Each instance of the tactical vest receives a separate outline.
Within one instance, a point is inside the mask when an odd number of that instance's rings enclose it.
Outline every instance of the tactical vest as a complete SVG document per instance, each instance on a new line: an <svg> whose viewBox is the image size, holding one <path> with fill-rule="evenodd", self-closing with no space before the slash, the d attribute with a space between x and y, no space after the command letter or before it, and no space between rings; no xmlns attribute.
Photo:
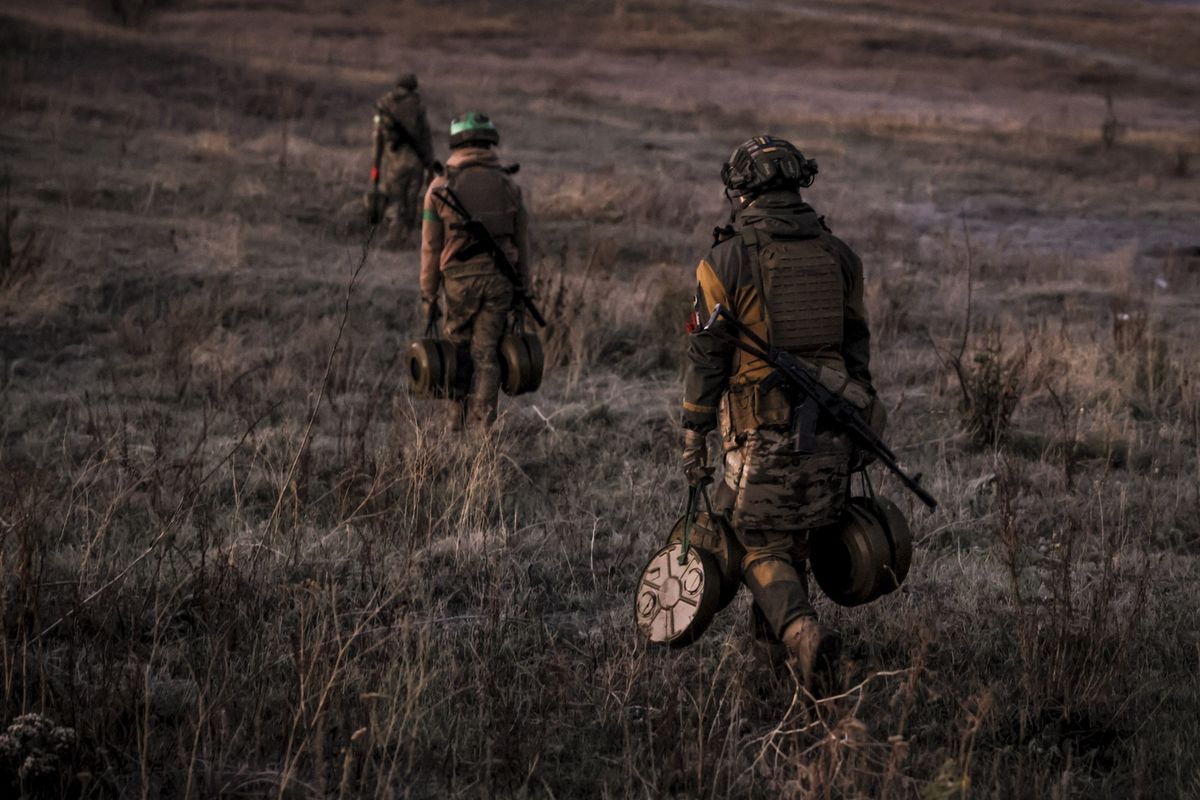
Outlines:
<svg viewBox="0 0 1200 800"><path fill-rule="evenodd" d="M479 164L471 164L462 168L450 169L447 174L447 183L474 218L482 222L495 239L500 240L515 235L518 209L509 186L509 178L502 167Z"/></svg>
<svg viewBox="0 0 1200 800"><path fill-rule="evenodd" d="M505 168L497 164L468 163L461 166L447 168L446 183L472 217L483 224L499 245L513 258L515 251L515 238L519 208ZM495 273L495 265L485 245L466 235L459 225L461 221L452 212L446 220L441 271L448 277L460 277L488 275Z"/></svg>
<svg viewBox="0 0 1200 800"><path fill-rule="evenodd" d="M845 281L840 263L821 243L819 237L787 238L774 236L758 227L742 226L740 232L747 254L758 300L762 305L768 341L774 345L823 366L822 372L840 373L845 385L845 366L841 351L844 333ZM766 426L787 426L792 422L792 405L782 389L761 392L759 384L771 370L758 359L739 358L735 373L731 378L728 409L734 429L739 432Z"/></svg>

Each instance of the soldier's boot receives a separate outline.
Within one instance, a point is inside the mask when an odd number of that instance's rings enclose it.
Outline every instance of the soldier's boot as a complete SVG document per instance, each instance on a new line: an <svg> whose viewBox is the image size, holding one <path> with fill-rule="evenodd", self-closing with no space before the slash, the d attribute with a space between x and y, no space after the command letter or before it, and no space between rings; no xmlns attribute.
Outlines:
<svg viewBox="0 0 1200 800"><path fill-rule="evenodd" d="M487 430L495 420L497 413L498 396L500 387L500 366L495 357L489 358L478 357L472 359L476 361L468 403L468 421L473 430Z"/></svg>
<svg viewBox="0 0 1200 800"><path fill-rule="evenodd" d="M472 430L484 431L490 428L497 416L498 394L498 375L495 384L489 393L486 389L478 390L473 390L468 402L467 422ZM483 376L477 376L477 381L481 381Z"/></svg>
<svg viewBox="0 0 1200 800"><path fill-rule="evenodd" d="M410 231L397 224L394 223L389 226L385 237L383 243L384 248L390 250L401 250L407 248L411 241Z"/></svg>
<svg viewBox="0 0 1200 800"><path fill-rule="evenodd" d="M444 426L446 431L454 433L461 432L464 427L464 423L466 416L466 404L463 400L457 399L452 399L444 403L445 407Z"/></svg>
<svg viewBox="0 0 1200 800"><path fill-rule="evenodd" d="M404 210L401 204L390 199L395 195L389 193L389 202L385 211L383 223L386 231L382 242L383 248L391 250L398 250L407 247L410 240L408 227L404 221Z"/></svg>
<svg viewBox="0 0 1200 800"><path fill-rule="evenodd" d="M814 617L803 616L787 624L781 637L788 654L788 661L805 687L813 696L818 698L830 695L836 690L841 646L840 638L834 633L826 629Z"/></svg>
<svg viewBox="0 0 1200 800"><path fill-rule="evenodd" d="M752 604L750 611L750 621L752 641L752 653L755 661L762 667L777 675L786 674L787 651L781 640L772 631L770 625L762 611L757 604Z"/></svg>

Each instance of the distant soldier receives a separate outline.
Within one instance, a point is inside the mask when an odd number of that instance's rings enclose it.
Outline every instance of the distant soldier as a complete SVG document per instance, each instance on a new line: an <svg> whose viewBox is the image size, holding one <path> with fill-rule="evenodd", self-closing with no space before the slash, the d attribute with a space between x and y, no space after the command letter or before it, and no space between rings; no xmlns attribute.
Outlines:
<svg viewBox="0 0 1200 800"><path fill-rule="evenodd" d="M443 174L433 180L424 200L420 286L425 319L431 323L437 318L439 289L443 290L445 305L444 334L458 352L457 384L450 418L451 428L460 428L465 417L474 428L485 428L495 419L500 379L498 347L504 334L509 314L517 301L516 285L502 274L484 247L464 232L461 215L445 203L447 189L472 218L482 222L514 267L522 287L528 284L527 213L521 190L510 177L515 168L502 166L494 149L499 143L499 133L489 117L477 112L468 112L451 122L449 141L451 152Z"/></svg>
<svg viewBox="0 0 1200 800"><path fill-rule="evenodd" d="M746 551L743 580L752 593L755 636L777 647L780 640L805 683L815 691L832 683L840 640L820 625L808 597L805 570L808 532L837 521L848 492L852 461L858 457L845 436L827 426L810 402L795 407L780 387L761 388L770 366L697 329L689 338L683 409L683 466L690 486L712 480L705 435L719 424L724 443L724 484L717 496ZM823 367L823 376L839 378L843 395L860 407L876 406L869 367L869 334L863 299L863 267L854 252L831 232L798 192L812 183L818 166L785 140L763 135L739 145L721 171L734 213L731 226L717 230L713 248L698 265L694 324L704 325L718 303L770 343Z"/></svg>
<svg viewBox="0 0 1200 800"><path fill-rule="evenodd" d="M377 101L375 120L375 153L382 153L382 164L378 165L380 188L386 198L384 217L388 224L388 244L407 245L417 224L421 191L427 172L435 169L430 130L425 109L418 92L416 76L410 73L399 77L396 87Z"/></svg>

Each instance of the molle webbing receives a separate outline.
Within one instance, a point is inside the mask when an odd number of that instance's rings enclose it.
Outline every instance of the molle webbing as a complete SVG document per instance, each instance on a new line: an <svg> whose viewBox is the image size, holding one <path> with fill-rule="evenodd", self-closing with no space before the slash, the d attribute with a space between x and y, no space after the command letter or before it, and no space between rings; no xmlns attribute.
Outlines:
<svg viewBox="0 0 1200 800"><path fill-rule="evenodd" d="M759 264L772 344L798 354L840 349L843 337L845 292L842 273L836 259L814 239L772 239L759 250Z"/></svg>
<svg viewBox="0 0 1200 800"><path fill-rule="evenodd" d="M447 174L448 184L476 220L481 221L496 240L501 241L515 234L517 209L510 190L507 176L499 166L479 164L469 164L463 167L449 169Z"/></svg>

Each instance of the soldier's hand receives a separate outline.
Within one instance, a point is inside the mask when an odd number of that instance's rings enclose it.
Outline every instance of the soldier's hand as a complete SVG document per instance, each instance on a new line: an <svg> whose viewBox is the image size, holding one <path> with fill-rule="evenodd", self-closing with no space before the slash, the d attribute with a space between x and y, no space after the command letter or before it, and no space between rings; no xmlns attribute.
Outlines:
<svg viewBox="0 0 1200 800"><path fill-rule="evenodd" d="M427 327L432 327L441 316L441 311L436 299L431 300L422 300L423 316Z"/></svg>
<svg viewBox="0 0 1200 800"><path fill-rule="evenodd" d="M683 433L682 464L685 478L690 486L707 484L712 481L713 469L708 465L707 442L707 435L694 430L685 429Z"/></svg>

